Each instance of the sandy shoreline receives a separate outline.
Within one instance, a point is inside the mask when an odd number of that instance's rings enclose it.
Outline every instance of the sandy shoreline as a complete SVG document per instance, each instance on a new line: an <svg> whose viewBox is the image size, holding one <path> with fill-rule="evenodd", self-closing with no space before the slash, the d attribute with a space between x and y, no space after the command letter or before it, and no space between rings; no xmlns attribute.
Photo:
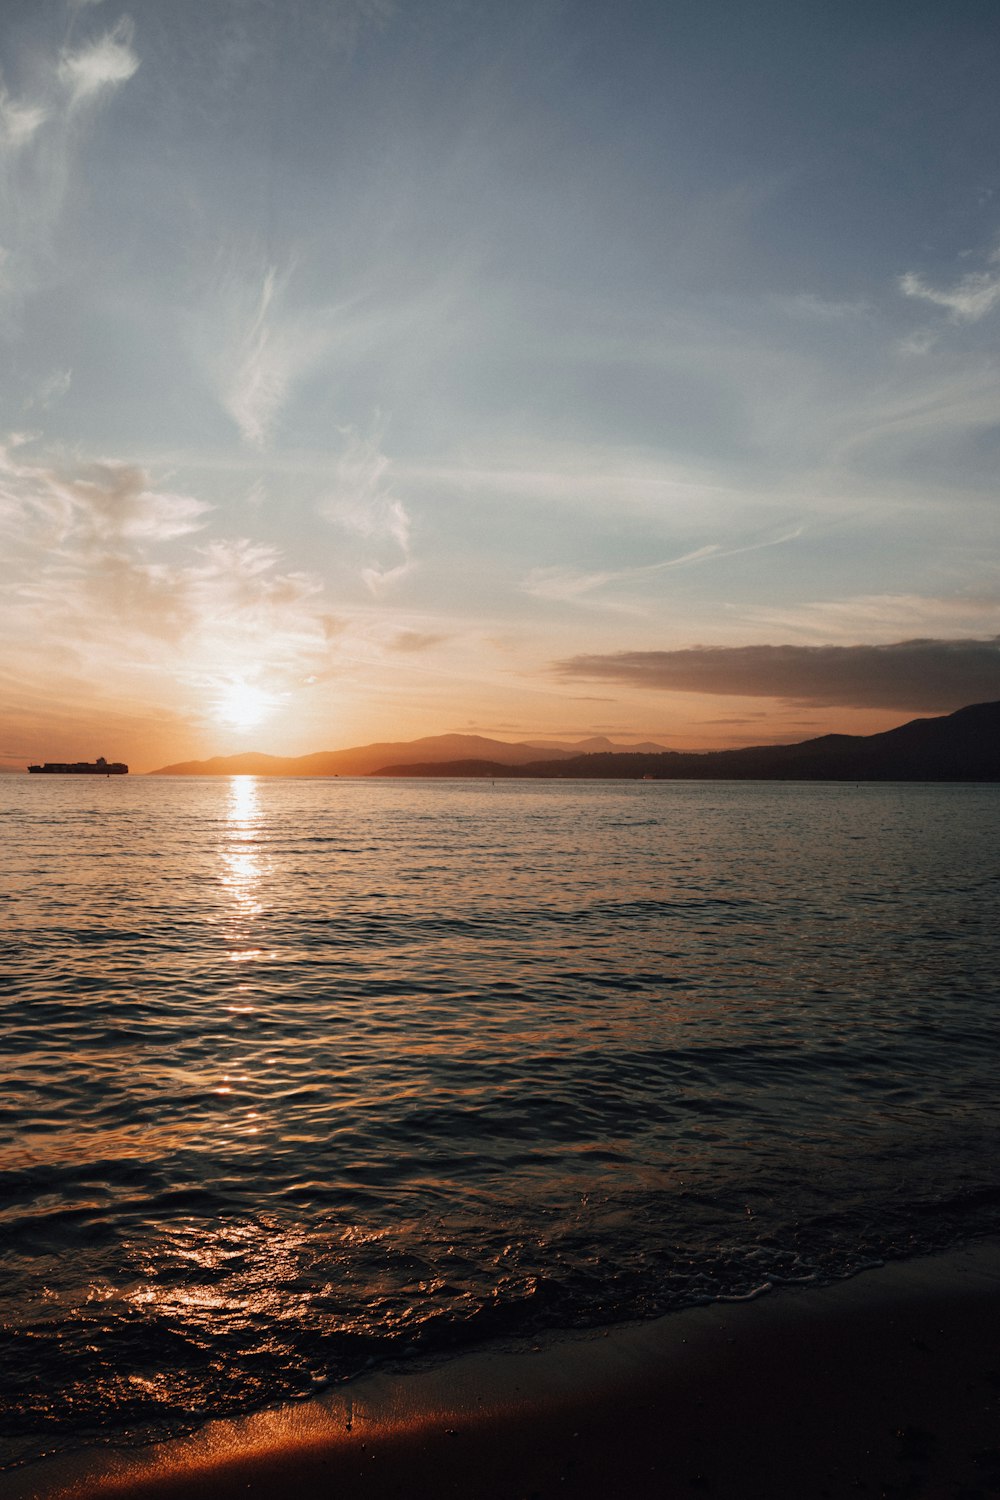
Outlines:
<svg viewBox="0 0 1000 1500"><path fill-rule="evenodd" d="M124 1454L97 1453L32 1466L0 1478L0 1500L130 1496L139 1500L330 1495L335 1497L452 1496L473 1500L545 1500L556 1497L723 1497L727 1500L821 1500L868 1495L894 1500L982 1500L1000 1493L1000 1240L988 1240L937 1256L889 1265L830 1287L779 1291L749 1302L695 1308L644 1324L461 1355L437 1366L376 1374L335 1388L322 1397L238 1421L210 1423L192 1438Z"/></svg>

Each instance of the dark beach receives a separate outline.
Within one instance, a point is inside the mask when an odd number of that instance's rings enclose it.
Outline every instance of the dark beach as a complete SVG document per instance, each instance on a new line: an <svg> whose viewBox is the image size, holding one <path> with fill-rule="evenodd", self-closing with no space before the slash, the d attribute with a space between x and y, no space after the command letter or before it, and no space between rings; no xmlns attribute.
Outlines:
<svg viewBox="0 0 1000 1500"><path fill-rule="evenodd" d="M432 1366L381 1373L340 1386L320 1398L235 1422L210 1422L192 1438L130 1453L99 1453L37 1465L0 1481L2 1500L129 1496L139 1500L326 1495L339 1497L451 1496L482 1500L704 1496L741 1500L871 1495L899 1500L978 1500L1000 1492L1000 1242L988 1239L936 1256L885 1265L829 1287L775 1291L750 1302L706 1305L642 1324L477 1352Z"/></svg>

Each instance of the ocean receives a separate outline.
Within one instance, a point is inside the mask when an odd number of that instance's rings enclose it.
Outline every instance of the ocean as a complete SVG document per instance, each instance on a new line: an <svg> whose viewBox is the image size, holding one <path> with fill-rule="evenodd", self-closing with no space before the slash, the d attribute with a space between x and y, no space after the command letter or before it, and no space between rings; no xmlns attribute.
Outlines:
<svg viewBox="0 0 1000 1500"><path fill-rule="evenodd" d="M1000 786L193 779L0 777L0 1034L5 1080L0 1102L0 1426L4 1464L100 1444L139 1443L310 1394L378 1366L546 1329L614 1324L698 1303L823 1282L1000 1228Z"/></svg>

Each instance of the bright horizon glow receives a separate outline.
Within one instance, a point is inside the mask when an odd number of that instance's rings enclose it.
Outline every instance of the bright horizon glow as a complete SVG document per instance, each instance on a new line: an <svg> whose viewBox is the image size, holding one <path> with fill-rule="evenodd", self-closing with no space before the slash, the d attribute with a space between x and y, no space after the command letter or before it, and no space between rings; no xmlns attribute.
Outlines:
<svg viewBox="0 0 1000 1500"><path fill-rule="evenodd" d="M273 711L276 705L271 695L242 679L231 681L223 687L214 705L214 716L219 724L239 730L245 730L261 724Z"/></svg>
<svg viewBox="0 0 1000 1500"><path fill-rule="evenodd" d="M877 730L1000 695L1000 361L1000 175L992 142L1000 131L1000 29L980 6L836 7L771 0L765 14L736 0L635 0L626 8L558 1L293 0L205 5L199 0L7 0L0 18L0 636L0 770L105 753L139 770L251 748L285 756L456 731L509 740L603 736L698 750Z"/></svg>

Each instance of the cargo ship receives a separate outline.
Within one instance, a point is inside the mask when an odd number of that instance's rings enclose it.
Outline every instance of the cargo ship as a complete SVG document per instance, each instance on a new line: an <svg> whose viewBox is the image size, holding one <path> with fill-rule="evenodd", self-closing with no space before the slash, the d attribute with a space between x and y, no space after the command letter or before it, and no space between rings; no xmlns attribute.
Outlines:
<svg viewBox="0 0 1000 1500"><path fill-rule="evenodd" d="M28 765L28 773L39 774L86 775L122 775L128 773L128 765L118 762L109 762L100 756L96 762L56 763L47 762L40 765Z"/></svg>

